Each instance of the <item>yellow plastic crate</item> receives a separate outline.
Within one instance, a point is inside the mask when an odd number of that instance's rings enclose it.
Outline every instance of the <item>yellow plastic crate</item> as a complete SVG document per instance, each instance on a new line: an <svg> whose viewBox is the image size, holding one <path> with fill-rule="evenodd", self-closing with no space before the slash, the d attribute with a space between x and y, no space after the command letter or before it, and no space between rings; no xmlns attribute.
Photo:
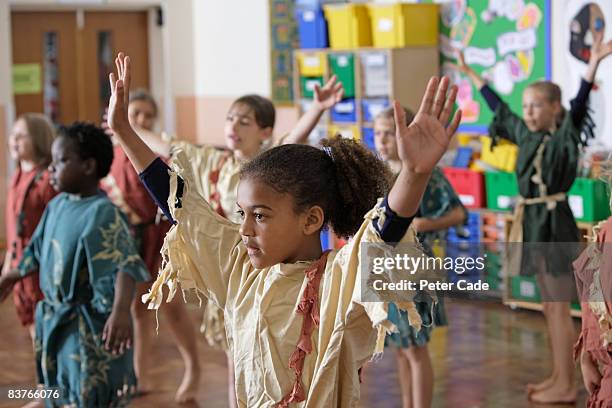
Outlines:
<svg viewBox="0 0 612 408"><path fill-rule="evenodd" d="M346 125L342 126L336 125L329 125L328 128L328 133L331 138L339 134L344 138L352 139L356 141L361 141L361 128L357 125Z"/></svg>
<svg viewBox="0 0 612 408"><path fill-rule="evenodd" d="M370 4L369 7L371 18L373 45L380 48L388 48L414 46L434 46L438 44L438 27L439 23L438 10L438 6L434 4L392 4L388 5L380 4Z"/></svg>
<svg viewBox="0 0 612 408"><path fill-rule="evenodd" d="M328 25L330 48L335 49L348 49L371 46L372 42L370 19L367 6L362 4L332 4L323 6Z"/></svg>
<svg viewBox="0 0 612 408"><path fill-rule="evenodd" d="M480 139L482 144L481 159L482 161L496 168L506 172L514 172L518 155L518 146L502 139L491 151L491 138L482 135Z"/></svg>
<svg viewBox="0 0 612 408"><path fill-rule="evenodd" d="M319 76L324 76L326 69L326 62L325 53L321 52L298 52L297 57L300 76L316 77Z"/></svg>

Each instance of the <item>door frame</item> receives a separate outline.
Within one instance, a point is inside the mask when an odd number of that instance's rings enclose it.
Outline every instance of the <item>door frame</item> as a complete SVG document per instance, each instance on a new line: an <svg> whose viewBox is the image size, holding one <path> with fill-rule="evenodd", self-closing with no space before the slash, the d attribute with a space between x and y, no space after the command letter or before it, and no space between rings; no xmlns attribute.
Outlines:
<svg viewBox="0 0 612 408"><path fill-rule="evenodd" d="M174 106L172 95L171 82L166 74L169 70L168 52L164 49L164 45L168 43L165 38L168 34L168 30L158 24L159 10L163 10L165 0L150 1L130 0L120 3L100 4L101 0L83 0L83 5L65 4L51 4L40 1L25 1L20 4L10 4L6 7L7 0L0 0L0 27L7 27L0 29L0 39L5 38L0 45L0 104L6 100L4 125L7 136L11 125L15 119L15 114L12 84L12 60L11 13L15 11L25 12L66 11L74 12L77 21L77 25L82 24L85 12L103 11L108 12L135 11L146 11L148 18L148 29L149 53L148 57L150 90L152 94L160 104L160 117L158 123L159 128L173 133L175 127ZM0 126L2 126L2 118L0 118ZM2 50L7 50L2 56ZM3 2L5 9L3 13Z"/></svg>

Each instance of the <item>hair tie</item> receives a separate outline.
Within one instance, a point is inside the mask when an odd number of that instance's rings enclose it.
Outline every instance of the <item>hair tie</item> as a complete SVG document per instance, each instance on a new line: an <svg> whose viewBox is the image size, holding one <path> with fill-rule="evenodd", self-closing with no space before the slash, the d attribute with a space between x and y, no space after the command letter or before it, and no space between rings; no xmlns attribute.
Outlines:
<svg viewBox="0 0 612 408"><path fill-rule="evenodd" d="M326 154L328 156L333 160L331 161L335 160L333 158L332 151L331 147L327 146L323 146L322 148L323 150Z"/></svg>

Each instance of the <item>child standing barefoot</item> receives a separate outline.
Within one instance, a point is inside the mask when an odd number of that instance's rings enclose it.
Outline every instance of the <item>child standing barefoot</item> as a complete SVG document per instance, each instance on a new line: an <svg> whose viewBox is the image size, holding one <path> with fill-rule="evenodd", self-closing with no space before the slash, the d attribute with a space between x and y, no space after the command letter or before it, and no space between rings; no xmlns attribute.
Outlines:
<svg viewBox="0 0 612 408"><path fill-rule="evenodd" d="M109 175L102 180L101 185L113 203L122 210L128 219L135 235L140 254L152 276L156 276L161 264L161 247L165 236L170 227L169 221L159 219L156 205L150 197L120 146L116 145L114 149L114 158ZM200 367L198 357L195 330L183 302L177 299L166 306L163 312L185 366L184 376L174 399L181 404L194 399L197 392L200 375ZM138 393L142 394L151 391L150 366L155 321L154 314L147 310L139 298L150 289L151 281L137 285L137 293L132 304L132 311L134 319L134 366L138 381ZM151 95L143 90L137 90L131 94L128 109L128 116L131 125L144 131L152 131L157 117L157 105Z"/></svg>
<svg viewBox="0 0 612 408"><path fill-rule="evenodd" d="M132 332L130 309L136 280L143 281L150 278L135 248L122 214L98 189L99 182L109 171L113 157L112 142L101 129L89 124L76 123L60 132L52 147L51 182L62 193L49 203L17 269L0 277L0 297L6 297L12 285L33 271L40 269L40 287L45 296L36 308L36 358L39 381L47 388L60 388L61 397L52 403L59 405L74 405L80 407L108 407L126 403L131 389L136 385L132 364L131 342Z"/></svg>
<svg viewBox="0 0 612 408"><path fill-rule="evenodd" d="M579 233L566 194L575 180L581 139L581 133L587 114L587 103L599 63L612 53L612 41L603 44L601 32L595 39L591 52L588 68L576 98L572 101L570 112L565 112L561 105L561 90L557 85L546 81L537 82L529 86L523 94L523 119L511 112L509 108L464 61L463 55L459 54L459 67L481 91L490 108L496 112L489 131L494 140L505 138L518 145L520 150L516 170L521 198L516 210L513 230L509 239L513 242L579 242ZM530 259L530 268L535 272L543 297L543 309L547 322L553 360L553 369L550 377L538 384L528 386L528 392L531 400L538 403L566 403L575 401L577 392L571 353L574 334L570 313L569 296L565 293L572 286L570 265L574 254L563 253L548 257L535 253L523 259Z"/></svg>
<svg viewBox="0 0 612 408"><path fill-rule="evenodd" d="M215 302L224 312L226 329L236 375L236 393L239 406L288 406L294 402L304 406L354 406L359 400L358 368L377 350L376 345L388 327L386 303L361 303L359 284L359 245L368 242L414 242L414 235L407 231L433 168L444 152L460 120L459 113L446 129L456 94L456 87L447 99L448 79L432 78L414 123L407 127L397 105L397 134L402 170L387 198L379 205L375 199L384 192L386 176L383 164L357 142L339 139L324 142L325 150L303 145L284 145L265 151L243 167L237 194L241 225L233 224L213 211L193 185L198 181L188 165L189 157L178 151L174 159L175 172L171 173L130 127L126 117L124 96L129 86L129 61L128 57L117 60L119 78L111 74L112 94L109 110L109 124L118 136L130 159L160 206L176 223L167 236L163 249L167 261L148 298L155 307L162 303L162 284L171 284L173 297L178 282L183 290L195 289ZM338 252L323 253L319 232L328 223L341 236L353 236L352 241ZM420 319L412 303L403 306L410 310L411 322L417 326Z"/></svg>
<svg viewBox="0 0 612 408"><path fill-rule="evenodd" d="M240 169L242 165L252 159L269 145L275 123L275 107L269 99L256 95L244 95L233 102L226 116L224 129L226 149L221 149L211 146L199 146L186 142L165 142L158 136L152 133L146 127L152 114L147 114L147 106L142 102L128 111L130 123L138 125L136 131L153 151L164 156L170 155L171 151L182 150L189 158L188 165L198 177L194 186L218 214L236 223L241 222L236 207L236 197ZM310 109L302 116L294 129L281 139L281 143L304 143L324 112L341 99L343 94L342 84L333 77L321 88L315 86L313 102ZM234 382L232 358L229 354L223 313L214 302L208 300L205 305L202 329L209 346L226 351L228 363L229 402L231 407L236 406L233 387ZM116 153L127 163L125 153Z"/></svg>
<svg viewBox="0 0 612 408"><path fill-rule="evenodd" d="M50 178L47 167L51 160L51 147L55 133L53 126L47 118L41 114L29 113L23 115L17 119L9 136L9 151L12 157L17 163L17 168L11 179L7 200L6 215L7 236L8 248L1 275L8 273L11 269L16 268L22 257L25 249L42 215L47 204L57 193L50 184ZM18 316L23 326L27 327L33 340L34 337L34 313L36 305L43 297L38 281L38 272L34 272L14 285L13 296Z"/></svg>
<svg viewBox="0 0 612 408"><path fill-rule="evenodd" d="M428 344L433 326L446 325L446 315L441 297L431 309L433 300L429 298L425 301L416 301L416 307L424 325L419 332L410 326L406 312L399 312L394 304L389 305L390 320L397 324L399 332L388 334L385 345L398 347L397 360L402 399L404 408L419 408L432 406L434 375L428 348ZM433 170L419 207L419 211L412 224L420 241L429 252L432 248L436 239L441 238L441 233L451 226L463 223L467 216L467 212L450 184L438 167ZM401 169L402 164L399 158L395 135L396 131L393 107L376 115L374 122L375 143L378 154L389 166L396 176ZM406 126L414 120L414 114L403 107Z"/></svg>

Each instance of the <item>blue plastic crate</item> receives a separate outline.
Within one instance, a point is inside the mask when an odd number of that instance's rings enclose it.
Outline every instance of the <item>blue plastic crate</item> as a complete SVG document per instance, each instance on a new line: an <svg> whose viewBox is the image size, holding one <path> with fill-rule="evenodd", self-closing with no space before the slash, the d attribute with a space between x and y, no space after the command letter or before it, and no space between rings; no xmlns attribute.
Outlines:
<svg viewBox="0 0 612 408"><path fill-rule="evenodd" d="M357 121L357 117L356 102L354 98L348 98L339 102L332 108L331 113L331 118L333 122L347 122L354 123Z"/></svg>
<svg viewBox="0 0 612 408"><path fill-rule="evenodd" d="M333 249L332 246L332 241L330 235L330 231L327 229L323 229L320 234L321 244L322 248L325 252L325 250Z"/></svg>
<svg viewBox="0 0 612 408"><path fill-rule="evenodd" d="M469 147L460 147L457 149L457 153L453 162L452 166L458 168L468 168L471 161L472 156L473 152L473 149Z"/></svg>
<svg viewBox="0 0 612 408"><path fill-rule="evenodd" d="M297 14L296 18L298 23L298 28L300 44L300 48L305 49L327 48L329 45L328 38L327 23L325 19L323 11L319 6L315 8L298 8L296 14Z"/></svg>
<svg viewBox="0 0 612 408"><path fill-rule="evenodd" d="M363 128L362 129L362 142L372 151L376 153L376 150L374 136L374 128L365 127Z"/></svg>
<svg viewBox="0 0 612 408"><path fill-rule="evenodd" d="M376 116L385 109L391 105L388 99L382 99L378 98L376 99L366 99L362 100L362 104L363 116L365 122L373 122Z"/></svg>

